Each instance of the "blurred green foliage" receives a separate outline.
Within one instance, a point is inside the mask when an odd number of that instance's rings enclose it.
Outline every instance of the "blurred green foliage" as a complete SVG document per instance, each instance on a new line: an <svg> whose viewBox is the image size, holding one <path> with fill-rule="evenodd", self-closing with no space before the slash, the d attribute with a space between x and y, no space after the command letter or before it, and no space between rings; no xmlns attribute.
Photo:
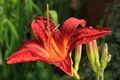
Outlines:
<svg viewBox="0 0 120 80"><path fill-rule="evenodd" d="M23 42L29 39L34 39L34 36L30 26L31 21L36 17L40 15L41 16L45 16L46 8L46 4L49 3L51 11L50 13L55 15L50 15L53 20L57 23L57 22L61 24L71 15L67 14L69 13L70 6L71 4L71 0L0 0L0 80L73 80L75 79L71 78L64 73L64 72L57 68L55 66L40 62L35 62L27 63L12 65L7 65L6 62L7 58L16 51L18 50ZM83 6L85 2L85 0L81 0L83 1L78 1L80 2L80 6L79 7L72 16L80 16L79 12L80 13Z"/></svg>

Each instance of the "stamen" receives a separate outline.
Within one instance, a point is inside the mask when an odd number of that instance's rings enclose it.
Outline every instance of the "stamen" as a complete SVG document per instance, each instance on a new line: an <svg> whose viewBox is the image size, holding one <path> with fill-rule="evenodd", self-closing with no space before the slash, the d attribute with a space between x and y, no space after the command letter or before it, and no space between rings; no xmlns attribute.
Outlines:
<svg viewBox="0 0 120 80"><path fill-rule="evenodd" d="M49 4L47 4L47 27L49 27Z"/></svg>
<svg viewBox="0 0 120 80"><path fill-rule="evenodd" d="M58 25L53 29L54 32L57 28L58 30L58 28L60 25L60 24L56 24Z"/></svg>

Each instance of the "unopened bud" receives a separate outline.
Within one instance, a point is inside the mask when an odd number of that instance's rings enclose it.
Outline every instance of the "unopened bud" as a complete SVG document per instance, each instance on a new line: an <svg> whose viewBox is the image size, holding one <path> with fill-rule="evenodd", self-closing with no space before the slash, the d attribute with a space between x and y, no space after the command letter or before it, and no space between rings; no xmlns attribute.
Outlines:
<svg viewBox="0 0 120 80"><path fill-rule="evenodd" d="M86 44L87 54L90 61L94 61L95 60L94 57L94 52L92 44L92 42L90 42Z"/></svg>
<svg viewBox="0 0 120 80"><path fill-rule="evenodd" d="M102 61L106 62L108 53L108 45L106 44L105 43L103 48L101 60L104 60Z"/></svg>
<svg viewBox="0 0 120 80"><path fill-rule="evenodd" d="M75 52L75 68L76 72L77 72L79 68L79 64L81 59L82 45L80 45L76 47Z"/></svg>
<svg viewBox="0 0 120 80"><path fill-rule="evenodd" d="M93 40L92 42L94 53L96 59L100 59L99 58L98 48L96 40Z"/></svg>
<svg viewBox="0 0 120 80"><path fill-rule="evenodd" d="M97 69L100 69L101 65L100 66L100 62L97 58L95 61L95 62Z"/></svg>
<svg viewBox="0 0 120 80"><path fill-rule="evenodd" d="M107 63L109 63L111 59L112 55L110 53L107 57Z"/></svg>

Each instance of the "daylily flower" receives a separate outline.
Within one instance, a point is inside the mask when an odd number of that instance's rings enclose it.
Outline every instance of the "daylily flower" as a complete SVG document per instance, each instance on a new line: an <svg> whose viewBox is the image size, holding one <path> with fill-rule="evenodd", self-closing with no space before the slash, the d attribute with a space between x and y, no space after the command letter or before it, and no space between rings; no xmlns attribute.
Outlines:
<svg viewBox="0 0 120 80"><path fill-rule="evenodd" d="M20 63L24 62L39 61L48 62L46 63L52 64L58 67L64 71L67 74L71 76L73 75L72 66L72 61L70 56L70 52L78 45L84 44L95 39L104 35L110 33L110 29L108 28L97 29L86 27L78 27L78 25L85 26L86 22L85 20L81 19L80 20L76 18L71 18L67 19L63 25L61 30L57 29L58 25L54 25L56 24L51 20L49 18L49 25L51 26L47 26L47 18L41 17L36 18L38 19L33 20L31 24L32 28L33 31L36 38L36 40L29 40L23 43L20 50L11 55L8 59L7 63L10 64Z"/></svg>

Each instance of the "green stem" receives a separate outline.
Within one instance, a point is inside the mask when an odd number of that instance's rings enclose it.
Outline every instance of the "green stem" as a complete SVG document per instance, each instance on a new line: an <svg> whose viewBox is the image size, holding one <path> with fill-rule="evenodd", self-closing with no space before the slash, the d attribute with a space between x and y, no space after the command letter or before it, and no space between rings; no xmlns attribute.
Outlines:
<svg viewBox="0 0 120 80"><path fill-rule="evenodd" d="M99 73L96 73L96 80L100 80L100 76Z"/></svg>
<svg viewBox="0 0 120 80"><path fill-rule="evenodd" d="M79 62L75 62L75 67L74 68L76 72L78 71L79 67Z"/></svg>
<svg viewBox="0 0 120 80"><path fill-rule="evenodd" d="M104 70L101 71L97 73L96 74L96 80L104 80Z"/></svg>
<svg viewBox="0 0 120 80"><path fill-rule="evenodd" d="M104 69L101 73L101 80L104 80Z"/></svg>
<svg viewBox="0 0 120 80"><path fill-rule="evenodd" d="M73 76L77 79L75 80L80 80L80 77L77 73L74 68L72 68L73 72Z"/></svg>

